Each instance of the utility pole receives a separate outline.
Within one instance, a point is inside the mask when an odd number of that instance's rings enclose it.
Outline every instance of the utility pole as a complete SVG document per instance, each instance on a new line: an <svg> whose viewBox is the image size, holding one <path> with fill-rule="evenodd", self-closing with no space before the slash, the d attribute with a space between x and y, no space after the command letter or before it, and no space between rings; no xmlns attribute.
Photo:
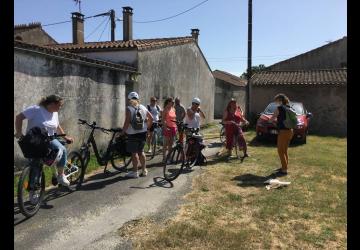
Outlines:
<svg viewBox="0 0 360 250"><path fill-rule="evenodd" d="M247 75L246 95L246 115L247 119L250 119L250 104L251 88L251 84L252 66L252 0L248 0L248 56Z"/></svg>
<svg viewBox="0 0 360 250"><path fill-rule="evenodd" d="M116 25L115 18L115 12L112 8L110 11L111 25L111 41L115 41L115 29Z"/></svg>

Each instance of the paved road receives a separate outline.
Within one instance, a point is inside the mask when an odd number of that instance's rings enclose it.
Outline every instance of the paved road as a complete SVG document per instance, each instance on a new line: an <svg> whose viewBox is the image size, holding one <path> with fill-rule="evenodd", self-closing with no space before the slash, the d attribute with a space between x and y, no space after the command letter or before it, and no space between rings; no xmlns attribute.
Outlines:
<svg viewBox="0 0 360 250"><path fill-rule="evenodd" d="M196 166L190 173L180 175L173 183L169 183L162 179L162 168L158 163L161 157L158 157L148 163L149 167L149 176L136 179L125 179L123 173L114 172L109 175L105 175L101 172L89 177L80 191L71 192L55 189L50 191L46 196L46 203L35 216L27 220L19 213L18 208L14 205L14 249L49 249L53 250L60 249L74 250L87 249L131 249L131 243L123 241L118 235L117 230L126 222L145 216L156 214L163 216L169 216L175 212L177 207L181 202L181 197L191 190L192 177L204 170ZM219 144L210 140L204 154L208 157L219 151Z"/></svg>

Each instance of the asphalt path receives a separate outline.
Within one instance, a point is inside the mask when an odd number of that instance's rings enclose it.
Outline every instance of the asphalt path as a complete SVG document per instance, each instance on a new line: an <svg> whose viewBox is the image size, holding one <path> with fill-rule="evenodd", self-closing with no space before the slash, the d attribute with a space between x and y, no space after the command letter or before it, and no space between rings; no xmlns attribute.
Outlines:
<svg viewBox="0 0 360 250"><path fill-rule="evenodd" d="M170 183L163 179L163 170L160 161L162 156L157 156L147 163L149 172L148 176L135 179L124 178L125 173L118 172L110 168L111 174L105 174L101 171L87 177L80 191L72 191L55 188L48 191L45 196L45 202L35 216L26 219L20 212L14 200L14 250L29 249L75 249L131 249L131 244L120 237L118 231L124 223L146 216L153 215L164 217L173 215L182 201L183 195L190 191L192 178L203 171L206 167L195 166L192 170L180 175L176 180ZM203 151L205 156L210 157L214 155L219 151L220 145L216 140L207 140L207 148Z"/></svg>

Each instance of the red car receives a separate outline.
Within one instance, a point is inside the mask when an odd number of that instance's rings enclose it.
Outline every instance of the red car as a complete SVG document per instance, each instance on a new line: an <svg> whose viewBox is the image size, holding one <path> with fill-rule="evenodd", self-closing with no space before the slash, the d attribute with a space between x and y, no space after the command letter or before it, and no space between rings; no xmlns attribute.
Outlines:
<svg viewBox="0 0 360 250"><path fill-rule="evenodd" d="M257 121L256 126L256 131L257 139L261 139L267 137L275 137L278 132L275 124L269 122L269 120L272 115L277 107L276 103L272 102L266 107L265 111L259 114L260 116ZM309 125L309 121L312 116L312 113L308 112L305 108L303 104L299 102L290 102L290 106L294 109L297 115L298 121L298 126L294 129L294 133L293 140L296 140L302 143L306 143L306 137L308 133Z"/></svg>

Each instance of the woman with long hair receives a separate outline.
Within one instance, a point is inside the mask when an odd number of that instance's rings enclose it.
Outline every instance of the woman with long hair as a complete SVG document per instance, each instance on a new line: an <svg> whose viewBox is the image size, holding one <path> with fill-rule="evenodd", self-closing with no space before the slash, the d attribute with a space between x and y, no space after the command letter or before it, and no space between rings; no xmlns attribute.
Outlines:
<svg viewBox="0 0 360 250"><path fill-rule="evenodd" d="M227 105L226 109L224 111L223 117L222 121L225 126L226 144L226 148L228 151L228 155L231 156L231 151L234 145L233 140L233 139L235 135L239 135L238 137L239 141L238 142L240 146L244 148L244 157L248 157L247 151L247 147L243 132L240 126L240 122L244 122L248 124L249 123L245 118L242 111L241 107L237 105L236 101L235 99L231 99Z"/></svg>
<svg viewBox="0 0 360 250"><path fill-rule="evenodd" d="M168 151L169 153L173 144L174 138L176 135L177 130L176 117L176 112L174 106L174 101L172 97L166 99L164 103L164 107L162 115L164 141L163 150L163 162L165 162L167 153Z"/></svg>
<svg viewBox="0 0 360 250"><path fill-rule="evenodd" d="M284 94L280 93L275 96L274 101L279 105L270 119L271 122L276 122L277 127L278 131L277 142L277 148L282 167L277 171L281 175L287 175L288 165L288 148L291 140L293 136L293 129L286 128L284 124L284 120L286 119L286 111L284 106L287 106L289 108L290 101L288 97Z"/></svg>

